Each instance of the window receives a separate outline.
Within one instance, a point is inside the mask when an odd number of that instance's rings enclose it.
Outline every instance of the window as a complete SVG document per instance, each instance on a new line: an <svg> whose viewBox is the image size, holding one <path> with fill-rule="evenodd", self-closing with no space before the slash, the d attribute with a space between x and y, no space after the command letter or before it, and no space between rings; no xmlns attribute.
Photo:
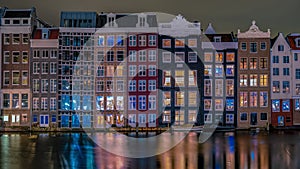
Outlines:
<svg viewBox="0 0 300 169"><path fill-rule="evenodd" d="M175 105L178 106L184 106L184 92L180 91L181 92L175 92Z"/></svg>
<svg viewBox="0 0 300 169"><path fill-rule="evenodd" d="M156 65L149 65L148 68L148 75L151 76L156 76Z"/></svg>
<svg viewBox="0 0 300 169"><path fill-rule="evenodd" d="M188 46L191 47L197 47L197 39L188 39Z"/></svg>
<svg viewBox="0 0 300 169"><path fill-rule="evenodd" d="M120 62L124 60L124 51L117 51L117 61Z"/></svg>
<svg viewBox="0 0 300 169"><path fill-rule="evenodd" d="M136 96L129 96L129 102L128 109L131 110L136 110Z"/></svg>
<svg viewBox="0 0 300 169"><path fill-rule="evenodd" d="M226 68L226 75L229 76L234 76L234 65L227 65Z"/></svg>
<svg viewBox="0 0 300 169"><path fill-rule="evenodd" d="M249 67L249 69L257 69L257 58L250 58Z"/></svg>
<svg viewBox="0 0 300 169"><path fill-rule="evenodd" d="M280 101L278 100L272 100L272 111L275 112L279 112L280 110Z"/></svg>
<svg viewBox="0 0 300 169"><path fill-rule="evenodd" d="M3 85L9 85L10 83L10 72L8 71L4 71L3 74Z"/></svg>
<svg viewBox="0 0 300 169"><path fill-rule="evenodd" d="M39 74L40 70L40 63L37 62L33 62L33 74Z"/></svg>
<svg viewBox="0 0 300 169"><path fill-rule="evenodd" d="M139 76L146 76L146 65L139 65Z"/></svg>
<svg viewBox="0 0 300 169"><path fill-rule="evenodd" d="M169 111L164 111L163 114L163 122L170 122L171 120L171 112Z"/></svg>
<svg viewBox="0 0 300 169"><path fill-rule="evenodd" d="M295 72L295 77L296 79L300 79L300 69L296 69Z"/></svg>
<svg viewBox="0 0 300 169"><path fill-rule="evenodd" d="M219 77L223 76L223 65L215 65L215 76Z"/></svg>
<svg viewBox="0 0 300 169"><path fill-rule="evenodd" d="M12 114L11 119L12 117L12 121L10 122L15 123L19 123L20 121L20 115Z"/></svg>
<svg viewBox="0 0 300 169"><path fill-rule="evenodd" d="M257 101L258 99L257 92L250 92L250 102L249 106L252 107L257 107Z"/></svg>
<svg viewBox="0 0 300 169"><path fill-rule="evenodd" d="M278 51L284 51L284 45L278 45Z"/></svg>
<svg viewBox="0 0 300 169"><path fill-rule="evenodd" d="M12 43L15 44L19 44L20 42L20 34L13 34L13 39Z"/></svg>
<svg viewBox="0 0 300 169"><path fill-rule="evenodd" d="M196 115L196 110L189 110L188 115L188 122L191 123L196 122L197 114Z"/></svg>
<svg viewBox="0 0 300 169"><path fill-rule="evenodd" d="M247 121L247 115L248 117L247 113L241 113L240 118L241 121Z"/></svg>
<svg viewBox="0 0 300 169"><path fill-rule="evenodd" d="M171 61L171 52L163 52L163 62L166 63L170 63Z"/></svg>
<svg viewBox="0 0 300 169"><path fill-rule="evenodd" d="M193 91L189 91L188 94L188 105L191 106L197 106L197 92Z"/></svg>
<svg viewBox="0 0 300 169"><path fill-rule="evenodd" d="M288 81L283 81L283 85L282 92L285 93L289 93L290 86L290 82Z"/></svg>
<svg viewBox="0 0 300 169"><path fill-rule="evenodd" d="M250 45L250 52L253 53L257 52L257 43L255 42L251 42Z"/></svg>
<svg viewBox="0 0 300 169"><path fill-rule="evenodd" d="M229 97L234 96L234 80L232 79L226 79L226 94L227 98L229 96L231 96Z"/></svg>
<svg viewBox="0 0 300 169"><path fill-rule="evenodd" d="M98 39L98 46L99 46L103 47L104 45L105 40L104 36L99 36Z"/></svg>
<svg viewBox="0 0 300 169"><path fill-rule="evenodd" d="M22 85L28 85L28 71L22 71Z"/></svg>
<svg viewBox="0 0 300 169"><path fill-rule="evenodd" d="M298 53L294 53L294 61L298 61Z"/></svg>
<svg viewBox="0 0 300 169"><path fill-rule="evenodd" d="M139 53L139 62L146 62L147 58L146 57L146 50L140 50Z"/></svg>
<svg viewBox="0 0 300 169"><path fill-rule="evenodd" d="M145 126L146 120L146 114L140 114L138 115L139 121L138 120L139 124L140 125L144 124Z"/></svg>
<svg viewBox="0 0 300 169"><path fill-rule="evenodd" d="M233 111L234 109L234 99L226 99L226 111Z"/></svg>
<svg viewBox="0 0 300 169"><path fill-rule="evenodd" d="M295 99L295 110L298 111L300 110L300 99Z"/></svg>
<svg viewBox="0 0 300 169"><path fill-rule="evenodd" d="M176 48L180 48L184 47L185 43L185 40L183 39L176 39L175 42L175 46Z"/></svg>
<svg viewBox="0 0 300 169"><path fill-rule="evenodd" d="M129 62L136 62L137 55L136 51L132 50L130 50L129 53Z"/></svg>
<svg viewBox="0 0 300 169"><path fill-rule="evenodd" d="M28 108L28 94L21 94L21 107L24 108Z"/></svg>
<svg viewBox="0 0 300 169"><path fill-rule="evenodd" d="M273 93L280 93L280 82L278 81L273 81L273 85L272 89Z"/></svg>
<svg viewBox="0 0 300 169"><path fill-rule="evenodd" d="M33 93L39 93L39 92L40 88L39 90L40 80L38 79L33 79Z"/></svg>
<svg viewBox="0 0 300 169"><path fill-rule="evenodd" d="M226 124L234 124L234 114L226 114Z"/></svg>
<svg viewBox="0 0 300 169"><path fill-rule="evenodd" d="M268 68L267 59L268 58L260 58L260 69L267 69Z"/></svg>
<svg viewBox="0 0 300 169"><path fill-rule="evenodd" d="M273 76L278 76L279 74L279 68L273 68Z"/></svg>
<svg viewBox="0 0 300 169"><path fill-rule="evenodd" d="M56 110L56 98L50 98L50 110Z"/></svg>
<svg viewBox="0 0 300 169"><path fill-rule="evenodd" d="M184 123L184 114L185 116L184 111L180 110L176 110L175 113L175 125L183 125Z"/></svg>
<svg viewBox="0 0 300 169"><path fill-rule="evenodd" d="M211 96L212 94L212 86L211 79L205 79L204 82L204 96Z"/></svg>
<svg viewBox="0 0 300 169"><path fill-rule="evenodd" d="M129 46L136 46L136 35L129 35Z"/></svg>
<svg viewBox="0 0 300 169"><path fill-rule="evenodd" d="M146 35L140 35L138 36L139 38L139 46L146 46Z"/></svg>
<svg viewBox="0 0 300 169"><path fill-rule="evenodd" d="M8 34L4 34L4 44L8 45L9 43L10 45L10 35Z"/></svg>
<svg viewBox="0 0 300 169"><path fill-rule="evenodd" d="M170 48L171 46L171 39L163 39L163 48Z"/></svg>
<svg viewBox="0 0 300 169"><path fill-rule="evenodd" d="M43 62L42 65L42 74L47 74L48 72L49 66L48 68L48 63L47 62ZM63 70L65 69L61 70L64 72L69 72L69 71L68 67L64 67L67 69Z"/></svg>
<svg viewBox="0 0 300 169"><path fill-rule="evenodd" d="M186 61L185 60L184 52L175 52L175 62L177 63Z"/></svg>
<svg viewBox="0 0 300 169"><path fill-rule="evenodd" d="M163 92L163 106L171 106L171 93L169 92Z"/></svg>
<svg viewBox="0 0 300 169"><path fill-rule="evenodd" d="M117 92L122 92L124 89L124 82L122 80L118 80L117 83L117 87L116 88Z"/></svg>
<svg viewBox="0 0 300 169"><path fill-rule="evenodd" d="M188 62L191 63L196 63L197 61L197 52L188 52Z"/></svg>
<svg viewBox="0 0 300 169"><path fill-rule="evenodd" d="M204 99L204 110L208 111L211 110L212 110L212 100L210 99Z"/></svg>
<svg viewBox="0 0 300 169"><path fill-rule="evenodd" d="M51 52L50 55L51 58L57 58L57 51L53 50L49 51Z"/></svg>
<svg viewBox="0 0 300 169"><path fill-rule="evenodd" d="M272 59L273 57L272 62L275 63L279 63L279 56L273 56Z"/></svg>
<svg viewBox="0 0 300 169"><path fill-rule="evenodd" d="M230 52L226 53L226 61L229 62L234 62L235 60L235 53L233 52Z"/></svg>
<svg viewBox="0 0 300 169"><path fill-rule="evenodd" d="M247 51L247 44L244 42L242 42L241 45L241 50L245 51L246 49Z"/></svg>
<svg viewBox="0 0 300 169"><path fill-rule="evenodd" d="M207 76L212 76L212 65L205 65L204 75Z"/></svg>
<svg viewBox="0 0 300 169"><path fill-rule="evenodd" d="M260 92L260 107L267 107L268 105L268 92Z"/></svg>
<svg viewBox="0 0 300 169"><path fill-rule="evenodd" d="M109 80L107 81L106 82L106 91L113 91L114 87L113 86L113 81Z"/></svg>
<svg viewBox="0 0 300 169"><path fill-rule="evenodd" d="M212 58L213 54L212 52L205 52L204 55L204 61L207 62L212 62Z"/></svg>
<svg viewBox="0 0 300 169"><path fill-rule="evenodd" d="M19 19L15 20L14 18L13 23L14 24L20 24L20 20Z"/></svg>
<svg viewBox="0 0 300 169"><path fill-rule="evenodd" d="M140 80L138 81L139 85L138 87L139 91L146 91L146 80Z"/></svg>
<svg viewBox="0 0 300 169"><path fill-rule="evenodd" d="M10 108L10 94L6 93L4 93L3 96L3 108Z"/></svg>
<svg viewBox="0 0 300 169"><path fill-rule="evenodd" d="M260 86L264 87L268 86L268 75L260 75Z"/></svg>
<svg viewBox="0 0 300 169"><path fill-rule="evenodd" d="M164 83L163 81L164 86L171 86L171 71L168 71L164 70Z"/></svg>
<svg viewBox="0 0 300 169"><path fill-rule="evenodd" d="M20 108L19 103L19 94L17 93L13 93L12 96L12 108Z"/></svg>
<svg viewBox="0 0 300 169"><path fill-rule="evenodd" d="M146 96L139 96L139 104L138 102L139 106L139 110L146 110Z"/></svg>
<svg viewBox="0 0 300 169"><path fill-rule="evenodd" d="M240 107L248 107L248 93L246 92L240 92L240 100L239 98L240 103Z"/></svg>
<svg viewBox="0 0 300 169"><path fill-rule="evenodd" d="M103 92L104 90L104 81L97 81L96 87L96 91L99 92Z"/></svg>
<svg viewBox="0 0 300 169"><path fill-rule="evenodd" d="M289 56L283 56L283 63L289 63Z"/></svg>
<svg viewBox="0 0 300 169"><path fill-rule="evenodd" d="M129 76L132 77L136 76L136 65L129 65Z"/></svg>
<svg viewBox="0 0 300 169"><path fill-rule="evenodd" d="M114 101L114 97L112 96L106 96L106 110L114 110L114 104L115 106Z"/></svg>
<svg viewBox="0 0 300 169"><path fill-rule="evenodd" d="M156 60L156 50L148 50L148 61L151 62L155 62Z"/></svg>
<svg viewBox="0 0 300 169"><path fill-rule="evenodd" d="M107 61L109 62L113 62L114 60L114 51L108 51L107 54Z"/></svg>
<svg viewBox="0 0 300 169"><path fill-rule="evenodd" d="M149 80L148 83L148 91L156 91L156 80Z"/></svg>
<svg viewBox="0 0 300 169"><path fill-rule="evenodd" d="M267 113L260 113L260 120L264 121L267 120Z"/></svg>
<svg viewBox="0 0 300 169"><path fill-rule="evenodd" d="M285 76L289 76L290 75L289 72L289 68L283 68L283 75Z"/></svg>
<svg viewBox="0 0 300 169"><path fill-rule="evenodd" d="M218 96L216 97L221 96L219 97L223 96L223 79L216 79L215 82L215 96Z"/></svg>
<svg viewBox="0 0 300 169"><path fill-rule="evenodd" d="M13 80L12 84L15 85L19 85L20 83L20 72L17 71L13 71L12 74L12 82Z"/></svg>
<svg viewBox="0 0 300 169"><path fill-rule="evenodd" d="M178 86L184 86L184 70L176 70L175 73L175 85Z"/></svg>
<svg viewBox="0 0 300 169"><path fill-rule="evenodd" d="M240 77L240 86L242 87L246 87L248 84L248 76L243 74L241 74Z"/></svg>
<svg viewBox="0 0 300 169"><path fill-rule="evenodd" d="M266 48L266 42L261 42L260 44L260 48L261 50L265 50Z"/></svg>
<svg viewBox="0 0 300 169"><path fill-rule="evenodd" d="M55 62L51 62L50 65L50 74L56 74L57 68L57 64Z"/></svg>
<svg viewBox="0 0 300 169"><path fill-rule="evenodd" d="M130 80L129 82L129 86L128 90L131 91L136 91L136 80Z"/></svg>
<svg viewBox="0 0 300 169"><path fill-rule="evenodd" d="M212 114L204 114L204 123L212 123Z"/></svg>
<svg viewBox="0 0 300 169"><path fill-rule="evenodd" d="M151 110L156 110L156 96L150 95L148 97L148 109Z"/></svg>
<svg viewBox="0 0 300 169"><path fill-rule="evenodd" d="M222 63L223 61L224 53L222 52L216 52L215 55L215 62L218 63Z"/></svg>
<svg viewBox="0 0 300 169"><path fill-rule="evenodd" d="M283 100L282 103L282 111L290 111L290 100Z"/></svg>
<svg viewBox="0 0 300 169"><path fill-rule="evenodd" d="M107 46L110 47L114 46L114 36L113 35L109 35L108 37L107 35Z"/></svg>
<svg viewBox="0 0 300 169"><path fill-rule="evenodd" d="M22 54L22 63L28 63L28 52L27 51L23 51Z"/></svg>
<svg viewBox="0 0 300 169"><path fill-rule="evenodd" d="M295 89L296 95L300 95L300 84L296 84L296 88Z"/></svg>
<svg viewBox="0 0 300 169"><path fill-rule="evenodd" d="M149 35L148 38L148 45L151 46L156 46L156 42L157 36L155 35Z"/></svg>
<svg viewBox="0 0 300 169"><path fill-rule="evenodd" d="M4 51L4 56L3 63L5 64L9 64L10 60L10 52L8 51Z"/></svg>
<svg viewBox="0 0 300 169"><path fill-rule="evenodd" d="M189 80L189 86L196 86L197 84L197 71L195 70L189 70L189 78L188 76Z"/></svg>
<svg viewBox="0 0 300 169"><path fill-rule="evenodd" d="M19 63L20 52L15 51L13 52L12 53L13 56L11 57L13 57L12 60L13 58L12 63L15 64Z"/></svg>
<svg viewBox="0 0 300 169"><path fill-rule="evenodd" d="M250 86L257 86L258 76L254 74L251 74L250 77Z"/></svg>
<svg viewBox="0 0 300 169"><path fill-rule="evenodd" d="M50 79L50 92L52 93L56 93L56 92L57 86L56 88L57 80L55 79Z"/></svg>
<svg viewBox="0 0 300 169"><path fill-rule="evenodd" d="M22 34L22 43L24 44L28 44L29 40L29 35L27 34Z"/></svg>
<svg viewBox="0 0 300 169"><path fill-rule="evenodd" d="M41 92L44 93L48 92L48 80L46 79L42 79L41 82Z"/></svg>
<svg viewBox="0 0 300 169"><path fill-rule="evenodd" d="M221 99L215 99L215 110L220 111L222 111L224 108L223 104L223 100Z"/></svg>
<svg viewBox="0 0 300 169"><path fill-rule="evenodd" d="M248 69L248 67L247 58L241 58L240 63L240 69L243 70Z"/></svg>
<svg viewBox="0 0 300 169"><path fill-rule="evenodd" d="M221 42L221 37L219 35L218 37L214 37L214 42Z"/></svg>

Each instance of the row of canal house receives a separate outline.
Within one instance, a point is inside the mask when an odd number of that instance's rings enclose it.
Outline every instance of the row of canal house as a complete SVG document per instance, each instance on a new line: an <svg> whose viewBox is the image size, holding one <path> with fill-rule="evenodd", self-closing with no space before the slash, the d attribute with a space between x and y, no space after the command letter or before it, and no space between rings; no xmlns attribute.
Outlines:
<svg viewBox="0 0 300 169"><path fill-rule="evenodd" d="M281 33L273 39L270 38L270 31L260 31L254 21L247 32L238 31L237 36L232 33L222 34L216 32L210 23L204 32L199 22L190 22L180 15L165 23L158 23L156 13L133 14L123 13L70 12L61 12L60 27L53 27L36 16L35 8L20 10L1 8L1 87L1 116L6 126L30 126L72 128L99 128L111 126L153 127L162 126L193 124L197 125L214 124L224 127L236 127L240 128L259 127L264 127L268 124L275 126L287 126L298 125L300 120L299 114L300 74L298 55L300 47L300 34L290 34L286 37Z"/></svg>

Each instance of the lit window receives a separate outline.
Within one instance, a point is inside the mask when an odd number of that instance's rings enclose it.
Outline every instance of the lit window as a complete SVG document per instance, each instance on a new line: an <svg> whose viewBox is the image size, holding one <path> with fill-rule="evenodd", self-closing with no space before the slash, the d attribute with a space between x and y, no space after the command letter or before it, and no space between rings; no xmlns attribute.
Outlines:
<svg viewBox="0 0 300 169"><path fill-rule="evenodd" d="M188 122L191 123L196 122L197 115L196 110L189 110L188 115Z"/></svg>
<svg viewBox="0 0 300 169"><path fill-rule="evenodd" d="M249 61L250 59L249 64L249 69L257 69L257 58L250 58Z"/></svg>
<svg viewBox="0 0 300 169"><path fill-rule="evenodd" d="M204 61L207 62L212 62L212 58L213 54L212 52L205 52L204 55Z"/></svg>
<svg viewBox="0 0 300 169"><path fill-rule="evenodd" d="M260 107L267 107L268 105L268 92L260 92Z"/></svg>
<svg viewBox="0 0 300 169"><path fill-rule="evenodd" d="M191 47L197 47L197 39L188 39L188 46Z"/></svg>
<svg viewBox="0 0 300 169"><path fill-rule="evenodd" d="M107 81L106 82L106 91L113 91L114 90L113 81L109 80Z"/></svg>
<svg viewBox="0 0 300 169"><path fill-rule="evenodd" d="M205 69L204 72L205 76L211 76L212 74L212 65L205 65Z"/></svg>
<svg viewBox="0 0 300 169"><path fill-rule="evenodd" d="M197 84L197 71L195 70L189 70L189 86L196 86Z"/></svg>
<svg viewBox="0 0 300 169"><path fill-rule="evenodd" d="M234 96L234 80L232 79L226 79L226 96Z"/></svg>
<svg viewBox="0 0 300 169"><path fill-rule="evenodd" d="M181 47L180 48L184 47L185 43L185 40L183 39L176 39L175 42L175 47L177 48Z"/></svg>
<svg viewBox="0 0 300 169"><path fill-rule="evenodd" d="M258 99L257 92L250 92L250 102L249 106L252 107L257 107L257 101Z"/></svg>
<svg viewBox="0 0 300 169"><path fill-rule="evenodd" d="M211 96L212 94L212 88L211 79L205 79L204 82L204 96Z"/></svg>
<svg viewBox="0 0 300 169"><path fill-rule="evenodd" d="M280 82L278 81L273 81L273 84L272 89L273 93L280 93Z"/></svg>
<svg viewBox="0 0 300 169"><path fill-rule="evenodd" d="M28 71L22 71L22 85L28 85Z"/></svg>
<svg viewBox="0 0 300 169"><path fill-rule="evenodd" d="M175 125L183 125L184 123L184 111L178 110L176 110L175 113Z"/></svg>
<svg viewBox="0 0 300 169"><path fill-rule="evenodd" d="M124 46L124 39L123 41L124 37L123 35L118 35L117 38L117 46Z"/></svg>
<svg viewBox="0 0 300 169"><path fill-rule="evenodd" d="M268 67L268 65L267 58L260 58L260 69L267 69Z"/></svg>
<svg viewBox="0 0 300 169"><path fill-rule="evenodd" d="M215 76L219 77L223 76L223 65L216 65L215 68Z"/></svg>
<svg viewBox="0 0 300 169"><path fill-rule="evenodd" d="M295 106L294 106L296 111L299 111L300 109L300 99L295 99Z"/></svg>
<svg viewBox="0 0 300 169"><path fill-rule="evenodd" d="M226 68L226 75L229 76L234 76L234 65L227 65Z"/></svg>
<svg viewBox="0 0 300 169"><path fill-rule="evenodd" d="M12 108L20 108L19 101L19 94L12 94Z"/></svg>
<svg viewBox="0 0 300 169"><path fill-rule="evenodd" d="M171 106L171 93L169 92L163 92L163 105L166 106Z"/></svg>
<svg viewBox="0 0 300 169"><path fill-rule="evenodd" d="M212 110L212 100L210 99L204 99L204 110L208 111L211 110Z"/></svg>
<svg viewBox="0 0 300 169"><path fill-rule="evenodd" d="M171 71L165 71L164 69L164 83L163 81L164 86L171 86Z"/></svg>
<svg viewBox="0 0 300 169"><path fill-rule="evenodd" d="M163 47L166 48L170 48L171 46L171 39L163 39Z"/></svg>
<svg viewBox="0 0 300 169"><path fill-rule="evenodd" d="M184 92L180 92L182 91L178 92L175 92L175 105L178 106L184 106Z"/></svg>
<svg viewBox="0 0 300 169"><path fill-rule="evenodd" d="M280 110L280 101L278 100L272 100L272 111L275 112L279 112Z"/></svg>
<svg viewBox="0 0 300 169"><path fill-rule="evenodd" d="M215 62L218 63L222 63L223 61L224 53L222 52L216 52L215 55Z"/></svg>
<svg viewBox="0 0 300 169"><path fill-rule="evenodd" d="M268 75L260 75L260 86L264 86L264 87L268 86Z"/></svg>
<svg viewBox="0 0 300 169"><path fill-rule="evenodd" d="M243 70L248 69L248 65L247 58L241 58L240 61L240 69Z"/></svg>
<svg viewBox="0 0 300 169"><path fill-rule="evenodd" d="M215 99L215 110L219 110L220 111L224 109L223 102L223 100L221 99Z"/></svg>
<svg viewBox="0 0 300 169"><path fill-rule="evenodd" d="M240 86L242 87L246 87L248 84L248 76L243 74L241 74L240 77Z"/></svg>
<svg viewBox="0 0 300 169"><path fill-rule="evenodd" d="M283 81L283 85L282 92L285 93L289 93L290 92L289 88L290 90L290 82L288 81Z"/></svg>
<svg viewBox="0 0 300 169"><path fill-rule="evenodd" d="M124 97L122 96L117 96L117 100L116 107L117 110L124 110Z"/></svg>
<svg viewBox="0 0 300 169"><path fill-rule="evenodd" d="M290 100L283 100L282 103L282 111L290 111Z"/></svg>
<svg viewBox="0 0 300 169"><path fill-rule="evenodd" d="M112 96L106 96L106 110L114 110L114 97Z"/></svg>
<svg viewBox="0 0 300 169"><path fill-rule="evenodd" d="M239 98L240 104L239 103L240 107L248 107L248 93L246 92L240 92L240 100Z"/></svg>
<svg viewBox="0 0 300 169"><path fill-rule="evenodd" d="M105 40L104 36L99 36L98 39L98 46L99 46L103 47L104 45Z"/></svg>
<svg viewBox="0 0 300 169"><path fill-rule="evenodd" d="M235 60L235 53L233 52L230 52L226 53L226 61L229 62L234 62Z"/></svg>
<svg viewBox="0 0 300 169"><path fill-rule="evenodd" d="M180 70L176 70L175 73L175 85L178 86L184 86L184 71L182 70L178 71Z"/></svg>
<svg viewBox="0 0 300 169"><path fill-rule="evenodd" d="M114 36L112 35L108 36L107 37L107 46L111 47L114 46Z"/></svg>
<svg viewBox="0 0 300 169"><path fill-rule="evenodd" d="M233 111L234 109L234 99L226 99L226 110L229 111Z"/></svg>
<svg viewBox="0 0 300 169"><path fill-rule="evenodd" d="M169 111L164 111L163 114L163 122L170 122L171 120L171 112Z"/></svg>
<svg viewBox="0 0 300 169"><path fill-rule="evenodd" d="M255 74L251 74L250 77L250 86L257 86L258 76Z"/></svg>
<svg viewBox="0 0 300 169"><path fill-rule="evenodd" d="M216 79L215 82L215 96L223 96L223 80L221 79Z"/></svg>
<svg viewBox="0 0 300 169"><path fill-rule="evenodd" d="M189 106L197 106L197 92L193 91L189 91L188 94L188 102Z"/></svg>

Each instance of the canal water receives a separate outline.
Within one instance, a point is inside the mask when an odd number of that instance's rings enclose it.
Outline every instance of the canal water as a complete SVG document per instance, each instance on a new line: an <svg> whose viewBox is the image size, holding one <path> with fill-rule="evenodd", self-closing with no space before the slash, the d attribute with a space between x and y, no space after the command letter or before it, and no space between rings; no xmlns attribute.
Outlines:
<svg viewBox="0 0 300 169"><path fill-rule="evenodd" d="M158 168L165 169L195 169L199 168L210 169L221 169L225 168L232 169L266 169L270 168L279 169L293 169L300 168L300 132L296 131L278 131L271 133L253 133L246 131L240 132L217 132L204 143L199 143L199 134L191 132L178 145L166 152L152 157L144 158L131 158L119 156L111 153L103 149L93 142L87 134L83 133L39 133L37 137L33 137L28 134L22 133L2 133L0 137L0 169L55 169L64 168L71 169L80 168L119 169L154 169ZM109 138L113 141L114 136ZM100 134L101 138L106 136ZM116 132L115 137L119 137Z"/></svg>

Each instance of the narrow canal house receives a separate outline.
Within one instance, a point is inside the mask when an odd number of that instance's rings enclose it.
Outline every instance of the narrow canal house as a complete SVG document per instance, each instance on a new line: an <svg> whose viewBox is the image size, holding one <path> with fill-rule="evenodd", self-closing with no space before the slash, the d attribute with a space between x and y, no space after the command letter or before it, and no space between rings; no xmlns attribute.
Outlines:
<svg viewBox="0 0 300 169"><path fill-rule="evenodd" d="M293 75L292 71L294 62L292 55L290 46L287 40L281 32L272 41L271 53L270 57L271 65L270 63L271 73L271 87L272 85L271 92L271 101L272 105L271 110L271 122L272 126L289 126L293 125L293 101L292 97L293 93Z"/></svg>
<svg viewBox="0 0 300 169"><path fill-rule="evenodd" d="M30 47L30 39L33 30L36 25L36 11L34 7L30 9L4 9L3 16L1 22L1 32L0 32L2 41L1 48L1 58L3 58L1 64L1 72L2 76L1 81L1 102L2 100L1 109L2 115L6 126L29 126L31 121L30 116L30 102L29 98L31 97L29 78L29 69Z"/></svg>
<svg viewBox="0 0 300 169"><path fill-rule="evenodd" d="M159 95L159 111L160 115L158 119L160 126L195 124L199 125L204 123L204 115L202 111L202 104L203 100L201 95L203 87L202 88L203 70L203 64L199 56L202 56L201 41L200 37L201 33L200 22L195 22L193 23L188 21L182 16L178 14L170 23L159 23L159 48L158 55L159 77L158 81Z"/></svg>
<svg viewBox="0 0 300 169"><path fill-rule="evenodd" d="M89 128L93 126L94 93L94 53L93 46L89 44L86 44L95 33L97 13L95 12L61 12L60 20L59 35L58 71L58 120L57 118L58 127L65 128Z"/></svg>
<svg viewBox="0 0 300 169"><path fill-rule="evenodd" d="M98 17L98 28L95 35L95 53L100 54L96 63L97 72L96 83L96 94L97 118L104 119L106 124L119 127L123 126L140 127L156 127L157 109L157 69L157 48L158 44L156 15L152 13L129 14L119 13L101 13Z"/></svg>
<svg viewBox="0 0 300 169"><path fill-rule="evenodd" d="M291 73L292 78L291 83L291 92L293 101L291 104L291 109L293 109L293 125L299 126L300 124L300 34L298 33L292 33L287 36L287 37L291 50L291 56L290 61L292 62Z"/></svg>
<svg viewBox="0 0 300 169"><path fill-rule="evenodd" d="M204 72L204 82L203 80L204 91L203 95L204 99L204 110L205 114L204 118L204 122L209 124L214 123L221 127L229 127L234 128L237 124L237 56L237 41L235 36L231 33L223 33L225 34L216 33L214 29L210 23L203 35L202 45L204 56L203 60L205 69ZM205 41L204 38L207 38L208 41Z"/></svg>
<svg viewBox="0 0 300 169"><path fill-rule="evenodd" d="M238 123L237 128L263 127L267 127L265 126L270 123L271 115L271 107L270 92L271 90L270 81L270 29L266 32L261 31L257 27L254 20L248 31L244 32L238 31L238 82L239 80L238 89Z"/></svg>
<svg viewBox="0 0 300 169"><path fill-rule="evenodd" d="M58 56L58 42L59 28L39 28L34 30L32 38L30 41L31 50L30 67L30 80L32 96L32 101L31 99L32 107L32 125L42 127L57 127L57 94Z"/></svg>

